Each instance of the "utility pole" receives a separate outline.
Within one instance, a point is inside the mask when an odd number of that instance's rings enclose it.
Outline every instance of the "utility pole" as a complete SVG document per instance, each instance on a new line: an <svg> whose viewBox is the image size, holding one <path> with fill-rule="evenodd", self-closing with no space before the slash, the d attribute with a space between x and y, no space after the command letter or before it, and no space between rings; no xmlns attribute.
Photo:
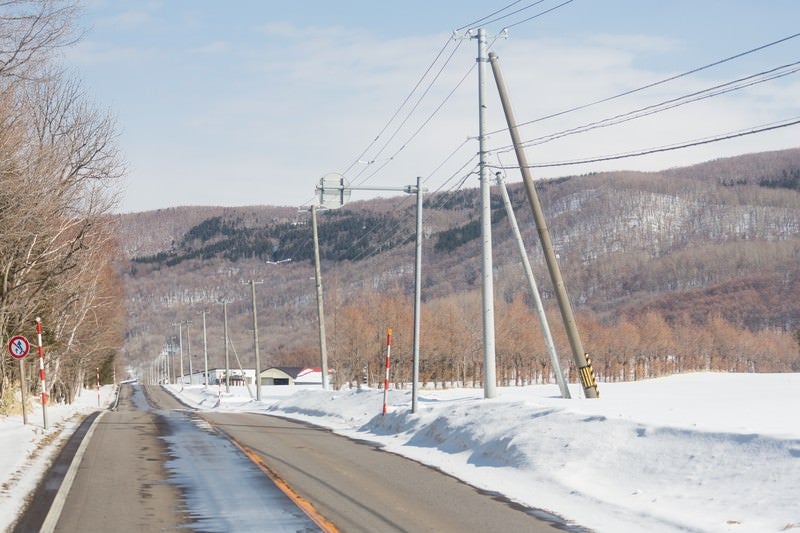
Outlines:
<svg viewBox="0 0 800 533"><path fill-rule="evenodd" d="M261 370L259 350L257 314L255 285L264 283L262 281L251 280L248 282L243 281L242 283L249 283L251 287L253 318L254 343L255 359L255 370L256 392L256 400L261 402L261 383L260 374Z"/></svg>
<svg viewBox="0 0 800 533"><path fill-rule="evenodd" d="M169 364L169 351L168 347L165 351L164 356L164 370L165 374L166 384L171 384L171 378Z"/></svg>
<svg viewBox="0 0 800 533"><path fill-rule="evenodd" d="M208 357L207 344L206 321L206 312L204 309L202 312L203 332L204 354L204 387L207 388L208 384Z"/></svg>
<svg viewBox="0 0 800 533"><path fill-rule="evenodd" d="M191 321L184 321L187 326L187 342L188 356L190 379L190 385L193 385L193 374L192 357L190 337L190 327L192 323Z"/></svg>
<svg viewBox="0 0 800 533"><path fill-rule="evenodd" d="M224 337L225 347L224 351L225 355L225 379L226 393L230 393L230 386L229 384L230 378L229 359L228 332L227 301L223 301L224 332Z"/></svg>
<svg viewBox="0 0 800 533"><path fill-rule="evenodd" d="M321 274L318 232L316 206L312 205L311 209L313 242L315 266L315 279L317 306L318 313L319 337L322 389L328 390L328 377L327 354L326 338L323 303L323 294Z"/></svg>
<svg viewBox="0 0 800 533"><path fill-rule="evenodd" d="M179 342L180 364L181 388L181 392L185 383L184 362L183 356L182 339L182 322L179 321L177 324L172 324L173 326L177 325L179 328Z"/></svg>
<svg viewBox="0 0 800 533"><path fill-rule="evenodd" d="M320 203L325 207L336 208L343 206L349 198L352 190L371 190L404 192L408 194L416 194L417 199L416 210L416 239L415 290L413 364L412 405L412 412L416 412L417 400L417 388L419 379L419 344L420 340L419 327L419 320L421 313L421 253L422 231L422 193L426 191L421 186L422 177L417 178L416 186L409 185L404 187L351 187L343 176L334 173L324 176L320 181L316 189L319 194ZM317 248L315 209L312 207L312 221L315 238L315 245ZM319 298L321 298L321 283L319 289ZM319 269L319 262L317 258L317 269ZM321 314L321 305L319 309Z"/></svg>
<svg viewBox="0 0 800 533"><path fill-rule="evenodd" d="M598 398L599 394L593 371L585 353L554 249L552 243L544 215L532 177L525 152L522 145L502 74L496 54L490 52L489 57L508 126L512 139L529 202L534 218L557 299L572 351L575 363L580 372L583 389L586 398Z"/></svg>
<svg viewBox="0 0 800 533"><path fill-rule="evenodd" d="M422 178L417 176L416 191L416 231L415 254L415 294L414 313L413 336L413 346L412 397L412 406L411 413L417 413L418 401L419 364L421 304L421 273L422 241L423 237L422 230L422 211L423 207L422 186Z"/></svg>
<svg viewBox="0 0 800 533"><path fill-rule="evenodd" d="M496 372L493 274L492 251L491 220L490 189L491 185L487 170L485 143L485 68L487 60L486 34L484 29L480 28L477 35L478 45L478 73L479 149L480 191L481 205L482 274L483 337L484 367L484 398L494 398L496 394Z"/></svg>

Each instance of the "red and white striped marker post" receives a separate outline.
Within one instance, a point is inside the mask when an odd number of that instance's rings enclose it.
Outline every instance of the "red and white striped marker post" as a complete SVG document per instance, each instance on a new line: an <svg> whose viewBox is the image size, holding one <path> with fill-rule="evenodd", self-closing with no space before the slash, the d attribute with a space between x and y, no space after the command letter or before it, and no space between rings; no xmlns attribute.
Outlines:
<svg viewBox="0 0 800 533"><path fill-rule="evenodd" d="M391 348L391 343L392 329L388 327L387 340L387 348L385 364L385 371L384 394L383 409L382 413L384 416L387 412L387 401L389 385L390 356Z"/></svg>
<svg viewBox="0 0 800 533"><path fill-rule="evenodd" d="M96 370L97 396L98 406L99 408L101 404L100 395L100 378L99 367L97 367Z"/></svg>
<svg viewBox="0 0 800 533"><path fill-rule="evenodd" d="M43 357L42 332L41 317L36 317L38 345L38 352L40 373L41 393L41 399L43 414L43 421L44 429L48 429L47 408L47 401L46 384Z"/></svg>

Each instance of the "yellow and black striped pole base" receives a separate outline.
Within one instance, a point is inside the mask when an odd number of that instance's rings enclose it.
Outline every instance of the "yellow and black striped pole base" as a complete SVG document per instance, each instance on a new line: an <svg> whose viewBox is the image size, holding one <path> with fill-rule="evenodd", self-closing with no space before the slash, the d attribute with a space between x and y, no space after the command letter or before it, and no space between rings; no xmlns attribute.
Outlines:
<svg viewBox="0 0 800 533"><path fill-rule="evenodd" d="M580 375L585 394L587 398L593 397L600 398L599 390L589 355L585 353L586 366L580 368ZM593 391L593 395L590 391Z"/></svg>

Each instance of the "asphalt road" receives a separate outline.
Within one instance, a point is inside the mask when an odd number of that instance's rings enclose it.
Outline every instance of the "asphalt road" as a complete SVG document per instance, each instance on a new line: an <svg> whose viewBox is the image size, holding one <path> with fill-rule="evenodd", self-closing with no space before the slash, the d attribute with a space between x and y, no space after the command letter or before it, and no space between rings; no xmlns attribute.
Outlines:
<svg viewBox="0 0 800 533"><path fill-rule="evenodd" d="M526 510L481 492L446 474L399 456L310 425L259 414L204 414L204 417L223 430L262 461L281 479L312 504L317 511L343 532L463 532L558 532L554 526L531 515Z"/></svg>
<svg viewBox="0 0 800 533"><path fill-rule="evenodd" d="M122 386L118 410L104 413L103 417L98 421L54 530L59 532L100 531L159 531L176 529L190 522L182 510L178 486L164 482L169 476L164 466L167 450L165 442L160 438L165 430L162 419L158 414L135 402L132 386Z"/></svg>
<svg viewBox="0 0 800 533"><path fill-rule="evenodd" d="M391 532L395 531L430 532L558 532L553 524L534 517L530 511L478 490L432 468L314 426L260 414L192 412L158 387L146 387L147 400L138 388L122 386L118 410L107 412L98 419L55 524L54 531L164 531L176 529L195 531L298 531ZM58 484L45 479L44 486ZM57 468L63 476L64 465Z"/></svg>

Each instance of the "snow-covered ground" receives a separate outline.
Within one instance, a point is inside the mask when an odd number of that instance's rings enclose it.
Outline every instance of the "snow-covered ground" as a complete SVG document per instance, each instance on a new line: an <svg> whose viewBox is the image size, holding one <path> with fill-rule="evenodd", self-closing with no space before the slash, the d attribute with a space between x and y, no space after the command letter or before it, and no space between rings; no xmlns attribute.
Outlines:
<svg viewBox="0 0 800 533"><path fill-rule="evenodd" d="M108 385L101 387L99 392L95 389L84 389L72 405L56 404L49 404L47 408L48 429L44 431L44 419L40 403L36 402L30 407L28 415L28 425L24 425L22 415L6 417L0 416L0 491L0 530L5 531L13 524L24 503L31 495L62 445L78 426L85 415L97 410L108 407L115 399L115 387Z"/></svg>
<svg viewBox="0 0 800 533"><path fill-rule="evenodd" d="M383 390L324 391L317 387L263 387L261 403L251 400L244 386L226 394L214 386L171 387L174 393L201 410L264 412L309 421L348 436L377 442L389 450L434 466L485 490L499 492L516 501L557 515L574 524L602 532L678 531L741 532L800 531L800 374L734 374L696 373L632 383L600 384L601 400L559 399L556 385L498 389L498 398L484 401L481 389L421 390L418 413L410 414L411 391L389 390L389 414L382 416ZM20 457L11 460L4 452L0 461L0 477L7 480L0 495L0 527L5 523L9 498L18 504L24 489L15 479L39 436L13 419L0 421L0 446ZM582 396L576 386L572 396Z"/></svg>

